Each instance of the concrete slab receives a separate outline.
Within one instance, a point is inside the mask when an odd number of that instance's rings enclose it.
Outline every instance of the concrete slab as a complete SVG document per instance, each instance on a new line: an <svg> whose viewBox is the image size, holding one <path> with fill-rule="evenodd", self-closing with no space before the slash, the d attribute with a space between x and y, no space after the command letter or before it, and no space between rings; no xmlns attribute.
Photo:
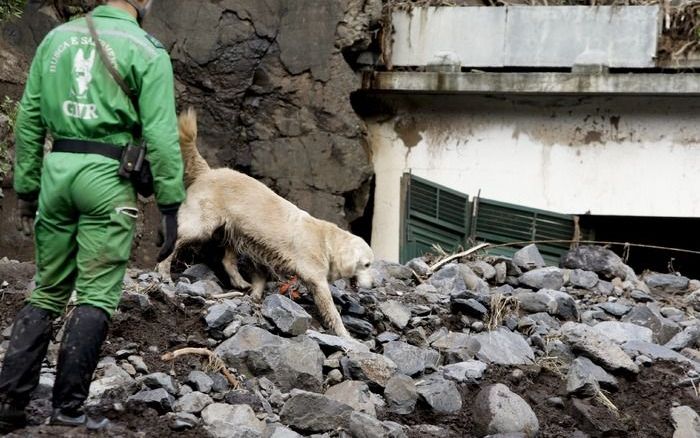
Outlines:
<svg viewBox="0 0 700 438"><path fill-rule="evenodd" d="M394 38L391 57L394 66L405 66L428 65L441 53L452 52L464 67L503 67L505 58L504 45L506 18L506 8L496 7L426 7L424 8L415 8L410 12L402 11L393 13Z"/></svg>
<svg viewBox="0 0 700 438"><path fill-rule="evenodd" d="M520 67L568 67L578 64L601 64L609 67L642 68L654 67L661 20L659 4L650 6L627 6L623 7L601 6L596 7L580 6L564 6L542 7L512 6L507 8L506 40L505 49L505 65Z"/></svg>
<svg viewBox="0 0 700 438"><path fill-rule="evenodd" d="M402 92L434 93L477 94L483 93L494 94L532 94L593 95L600 94L623 95L641 95L696 96L700 95L700 74L694 73L665 74L651 73L599 74L548 73L450 73L421 72L375 72L362 79L366 89Z"/></svg>

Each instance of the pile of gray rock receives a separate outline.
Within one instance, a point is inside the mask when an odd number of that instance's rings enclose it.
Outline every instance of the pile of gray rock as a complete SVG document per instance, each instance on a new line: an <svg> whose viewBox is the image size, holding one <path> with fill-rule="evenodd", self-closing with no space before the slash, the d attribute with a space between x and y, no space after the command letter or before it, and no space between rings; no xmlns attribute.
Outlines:
<svg viewBox="0 0 700 438"><path fill-rule="evenodd" d="M700 282L671 274L646 273L639 276L612 252L602 247L581 246L562 256L561 267L547 266L534 244L517 252L513 258L487 256L468 261L448 263L433 272L424 259L413 259L405 265L378 261L373 266L374 289L356 289L342 279L331 286L334 299L354 340L340 338L328 333L315 321L313 300L304 294L297 302L277 293L272 283L263 303L254 303L245 295L214 299L223 292L211 270L201 265L190 268L177 284L160 284L160 289L170 297L203 306L209 347L242 382L236 389L219 373L205 368L191 371L184 380L162 372L150 373L134 345L126 345L116 355L103 359L91 389L91 401L97 403L107 396L122 401L124 409L152 408L168 418L173 431L201 428L211 436L282 437L311 436L352 437L459 436L459 419L465 422L462 436L533 437L541 433L540 421L527 396L503 382L485 377L502 368L515 378L534 368L551 369L561 376L567 402L582 420L571 428L569 437L602 436L606 433L591 413L592 407L614 395L622 380L633 379L645 368L661 362L674 362L686 372L678 381L679 387L700 386L700 321L695 316L700 310ZM700 436L700 419L697 405L666 406L678 437ZM157 274L147 273L127 280L124 300L132 305L148 306L147 297L139 298L136 286L158 282ZM553 387L548 404L563 406L564 402ZM50 385L51 370L46 370L41 384ZM468 388L473 399L463 397Z"/></svg>

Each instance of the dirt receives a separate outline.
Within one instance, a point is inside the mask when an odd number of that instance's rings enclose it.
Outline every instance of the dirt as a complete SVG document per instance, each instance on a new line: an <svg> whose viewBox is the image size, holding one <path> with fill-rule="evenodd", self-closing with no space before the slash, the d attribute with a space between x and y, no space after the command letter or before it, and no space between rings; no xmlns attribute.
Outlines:
<svg viewBox="0 0 700 438"><path fill-rule="evenodd" d="M201 309L191 304L183 308L179 302L171 301L162 294L154 293L150 295L152 305L148 310L131 309L119 312L114 316L108 337L103 347L102 357L112 355L130 344L135 344L139 354L144 360L151 372L175 373L179 380L184 380L187 375L198 363L199 359L192 357L179 358L173 363L161 361L160 357L164 352L187 346L203 346L206 339ZM56 436L75 437L91 436L128 437L159 437L170 436L175 433L169 428L167 418L150 409L135 411L116 409L113 403L105 402L89 411L111 418L115 426L108 432L99 434L89 433L83 428L72 430L42 424L50 413L51 407L46 399L33 400L29 407L29 419L30 426L7 436L12 437ZM11 324L16 314L24 304L26 287L34 273L34 265L27 263L0 263L0 281L5 280L10 284L0 292L0 331ZM188 431L177 432L177 436L188 437L207 436L200 427Z"/></svg>
<svg viewBox="0 0 700 438"><path fill-rule="evenodd" d="M481 389L491 383L503 383L526 400L533 409L540 423L540 437L572 437L577 429L594 437L627 437L644 438L672 436L674 430L670 417L670 408L676 403L700 410L700 401L692 387L677 387L677 382L686 376L686 372L680 365L671 363L658 363L651 367L644 368L638 376L619 377L619 390L606 395L619 410L617 415L596 400L575 401L567 396L563 376L550 369L536 366L520 369L525 373L519 378L513 372L516 368L490 367L479 384L462 385L461 390L464 406L458 414L441 416L433 414L426 406L421 406L411 415L381 414L382 419L395 421L407 425L429 424L445 428L448 433L442 435L454 437L475 437L473 400ZM152 372L174 373L181 381L198 363L199 359L192 357L179 358L175 363L164 362L159 358L164 352L187 346L204 346L207 338L202 319L203 308L190 301L185 306L156 291L149 294L151 305L148 309L124 308L114 317L108 338L103 349L103 356L115 355L117 351L131 345L136 348ZM207 436L201 427L182 432L173 432L168 425L168 419L152 410L131 410L122 406L116 410L114 402L104 401L101 405L90 409L113 420L114 426L110 432L88 436L182 436L186 437ZM0 263L0 278L10 283L0 295L0 329L7 327L23 304L26 287L34 271L33 265ZM80 437L89 435L84 429L68 430L41 424L50 413L50 403L45 398L32 401L29 412L31 426L17 432L11 437L56 436ZM560 397L564 403L558 407L547 400L553 397ZM414 432L411 437L431 436ZM460 322L449 320L456 327ZM587 416L580 411L589 411Z"/></svg>
<svg viewBox="0 0 700 438"><path fill-rule="evenodd" d="M619 377L619 390L606 395L619 410L619 417L596 400L584 400L584 405L590 409L594 425L576 413L573 400L567 397L564 379L552 371L538 367L527 369L523 378L514 377L512 371L506 367L492 367L487 370L480 384L465 385L462 389L463 409L456 415L437 416L424 406L420 406L413 414L406 416L387 414L384 419L409 425L432 424L448 429L450 437L476 437L472 415L474 410L473 401L480 390L489 384L503 383L526 400L535 412L540 424L540 437L545 438L570 438L577 429L594 437L622 437L647 438L670 437L674 431L670 415L670 409L674 403L690 406L696 410L700 409L700 401L692 387L680 388L675 384L686 375L685 370L676 363L658 363L651 367L643 369L637 377L627 380ZM563 407L555 406L546 401L552 397L560 397L564 403ZM432 436L427 434L413 433L408 436L414 438Z"/></svg>

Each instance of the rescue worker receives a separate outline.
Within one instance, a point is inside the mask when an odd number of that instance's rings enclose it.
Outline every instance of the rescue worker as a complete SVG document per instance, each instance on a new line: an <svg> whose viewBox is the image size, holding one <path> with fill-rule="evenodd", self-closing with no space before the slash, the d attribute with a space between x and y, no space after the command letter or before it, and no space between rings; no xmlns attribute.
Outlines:
<svg viewBox="0 0 700 438"><path fill-rule="evenodd" d="M158 257L159 262L172 252L177 230L176 212L185 195L182 158L179 150L172 67L168 53L158 41L141 29L140 25L150 6L151 0L108 0L106 5L95 8L92 14L95 30L112 63L138 100L137 109L105 67L84 18L58 26L47 35L36 51L20 106L16 127L16 151L14 188L19 198L19 212L25 232L35 231L36 287L16 318L0 376L0 434L26 425L25 409L32 391L38 384L41 365L51 338L53 320L63 313L73 290L77 295L77 304L68 317L58 356L57 371L53 392L51 424L71 426L85 425L92 429L104 428L109 421L87 417L83 407L111 317L120 302L122 283L130 253L136 218L136 192L130 180L119 176L119 153L139 132L147 142L156 198L163 217L162 227L165 243ZM54 138L53 150L45 157L43 148L46 133Z"/></svg>

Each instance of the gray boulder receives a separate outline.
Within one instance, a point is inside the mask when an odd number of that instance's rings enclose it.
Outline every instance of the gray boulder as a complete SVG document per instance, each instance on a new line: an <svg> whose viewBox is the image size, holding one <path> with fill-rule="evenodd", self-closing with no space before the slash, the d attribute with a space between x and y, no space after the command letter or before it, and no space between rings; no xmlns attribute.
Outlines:
<svg viewBox="0 0 700 438"><path fill-rule="evenodd" d="M684 298L684 302L686 306L693 308L695 311L700 312L700 289L689 294Z"/></svg>
<svg viewBox="0 0 700 438"><path fill-rule="evenodd" d="M203 372L198 370L194 370L189 373L186 382L196 391L204 393L209 393L211 390L214 383L213 379Z"/></svg>
<svg viewBox="0 0 700 438"><path fill-rule="evenodd" d="M546 264L537 247L535 244L530 244L515 252L512 261L515 265L524 270L528 270L545 267Z"/></svg>
<svg viewBox="0 0 700 438"><path fill-rule="evenodd" d="M629 267L626 266L620 257L608 249L598 246L581 245L569 251L563 255L560 261L560 266L564 268L575 269L581 269L587 271L592 271L609 279L617 277L623 280L632 280L627 276L634 274L629 272Z"/></svg>
<svg viewBox="0 0 700 438"><path fill-rule="evenodd" d="M459 362L473 359L480 348L479 342L472 336L466 333L452 332L445 331L436 337L436 339L429 339L432 347L438 349L445 357L446 362L451 363Z"/></svg>
<svg viewBox="0 0 700 438"><path fill-rule="evenodd" d="M217 282L218 280L217 276L211 268L205 264L200 263L191 266L186 269L181 275L186 277L195 282L202 280L209 280L213 282Z"/></svg>
<svg viewBox="0 0 700 438"><path fill-rule="evenodd" d="M262 314L273 322L276 327L282 332L293 336L300 335L306 332L310 324L312 318L303 308L288 298L280 294L272 294L267 296L262 305Z"/></svg>
<svg viewBox="0 0 700 438"><path fill-rule="evenodd" d="M201 413L203 423L205 428L210 435L215 438L227 438L232 437L236 438L261 437L265 430L265 424L258 419L250 406L246 405L232 405L221 403L213 403L204 408Z"/></svg>
<svg viewBox="0 0 700 438"><path fill-rule="evenodd" d="M266 433L265 438L303 438L303 436L284 426L280 425L271 425L268 429L268 433Z"/></svg>
<svg viewBox="0 0 700 438"><path fill-rule="evenodd" d="M391 412L399 414L409 414L413 412L415 408L418 396L414 380L407 376L400 374L396 374L389 379L384 389L384 396L387 402L387 409Z"/></svg>
<svg viewBox="0 0 700 438"><path fill-rule="evenodd" d="M428 351L404 342L396 341L385 343L383 354L394 362L397 366L400 373L410 376L424 372L426 365Z"/></svg>
<svg viewBox="0 0 700 438"><path fill-rule="evenodd" d="M661 314L658 306L654 303L641 304L636 306L622 318L622 322L628 322L649 328L654 333L654 340L660 344L665 344L674 336L681 331L680 325L670 319L665 317Z"/></svg>
<svg viewBox="0 0 700 438"><path fill-rule="evenodd" d="M592 397L602 387L606 389L617 389L618 386L617 379L606 372L600 367L596 365L587 358L583 357L579 357L572 362L567 377L567 393L579 396Z"/></svg>
<svg viewBox="0 0 700 438"><path fill-rule="evenodd" d="M233 337L228 339L218 346L215 351L227 364L245 375L258 377L263 376L267 377L285 392L295 388L302 388L316 391L320 391L323 381L322 366L325 358L317 343L305 336L289 339L282 338L257 327L251 326L243 326Z"/></svg>
<svg viewBox="0 0 700 438"><path fill-rule="evenodd" d="M483 362L476 360L470 360L462 362L446 365L441 368L443 376L448 379L460 383L474 383L481 379L485 371L489 366Z"/></svg>
<svg viewBox="0 0 700 438"><path fill-rule="evenodd" d="M324 432L347 427L353 408L345 404L332 399L320 394L298 390L293 390L290 397L284 405L280 413L280 417L283 423L288 425L298 430L310 432Z"/></svg>
<svg viewBox="0 0 700 438"><path fill-rule="evenodd" d="M665 347L675 350L679 351L683 349L688 347L692 347L696 345L700 342L700 324L695 324L687 327L681 332L677 334L670 340L665 345Z"/></svg>
<svg viewBox="0 0 700 438"><path fill-rule="evenodd" d="M391 323L401 330L405 328L411 317L411 311L406 306L399 302L390 300L380 304L380 309L385 316L389 319Z"/></svg>
<svg viewBox="0 0 700 438"><path fill-rule="evenodd" d="M145 407L154 409L161 414L172 411L174 399L166 390L162 388L151 390L143 390L127 398L127 405L132 409L142 409Z"/></svg>
<svg viewBox="0 0 700 438"><path fill-rule="evenodd" d="M184 395L174 403L173 408L174 412L199 413L207 406L213 403L212 398L206 394L198 391L194 391Z"/></svg>
<svg viewBox="0 0 700 438"><path fill-rule="evenodd" d="M406 435L401 426L396 423L390 422L382 422L371 416L358 412L353 412L350 416L348 428L353 438L405 438Z"/></svg>
<svg viewBox="0 0 700 438"><path fill-rule="evenodd" d="M482 436L490 434L519 433L524 433L526 437L533 438L537 436L539 431L539 422L534 412L527 402L501 383L485 387L477 394L473 405L475 410L473 416L477 432Z"/></svg>
<svg viewBox="0 0 700 438"><path fill-rule="evenodd" d="M595 272L587 271L580 269L573 269L570 273L569 282L575 287L586 289L592 289L598 283L599 279L598 275Z"/></svg>
<svg viewBox="0 0 700 438"><path fill-rule="evenodd" d="M156 373L149 374L138 379L138 382L142 383L148 387L154 389L163 388L171 394L177 394L177 388L175 380L170 376L164 373Z"/></svg>
<svg viewBox="0 0 700 438"><path fill-rule="evenodd" d="M648 342L652 342L653 332L648 328L630 323L614 321L603 321L592 327L598 333L610 339L619 344L632 340L639 340Z"/></svg>
<svg viewBox="0 0 700 438"><path fill-rule="evenodd" d="M671 417L675 430L673 438L696 438L700 436L700 415L692 408L688 406L679 406L671 408Z"/></svg>
<svg viewBox="0 0 700 438"><path fill-rule="evenodd" d="M556 267L545 267L543 268L539 268L526 272L519 277L518 281L521 285L525 285L534 289L560 289L564 284L564 277L562 271Z"/></svg>
<svg viewBox="0 0 700 438"><path fill-rule="evenodd" d="M406 263L406 267L412 270L417 274L424 277L428 275L430 272L429 266L422 257L418 257L411 260Z"/></svg>
<svg viewBox="0 0 700 438"><path fill-rule="evenodd" d="M467 266L476 274L485 280L489 280L493 279L496 275L496 269L490 264L482 260L475 260L467 263Z"/></svg>
<svg viewBox="0 0 700 438"><path fill-rule="evenodd" d="M390 358L379 354L368 352L357 352L351 351L341 361L344 375L348 378L363 381L375 386L384 387L392 376L397 373L398 367Z"/></svg>
<svg viewBox="0 0 700 438"><path fill-rule="evenodd" d="M471 270L467 265L461 264L448 264L436 272L429 280L429 284L435 287L442 294L447 295L464 292L468 290L483 294L489 294L489 289L488 284Z"/></svg>
<svg viewBox="0 0 700 438"><path fill-rule="evenodd" d="M632 356L638 356L642 355L655 361L671 361L690 365L694 367L696 371L700 371L700 363L692 361L679 353L660 345L648 342L634 340L624 343L622 346L623 350Z"/></svg>
<svg viewBox="0 0 700 438"><path fill-rule="evenodd" d="M97 400L108 394L118 395L125 397L131 394L137 382L123 369L114 363L110 363L97 370L96 380L93 381L90 386L89 400Z"/></svg>
<svg viewBox="0 0 700 438"><path fill-rule="evenodd" d="M235 318L235 306L228 303L222 303L220 304L215 304L209 308L205 317L205 320L209 329L223 329Z"/></svg>
<svg viewBox="0 0 700 438"><path fill-rule="evenodd" d="M455 383L434 374L416 383L416 390L421 400L425 402L430 407L433 412L440 414L453 414L460 411L462 407L462 402L461 395Z"/></svg>
<svg viewBox="0 0 700 438"><path fill-rule="evenodd" d="M609 314L617 317L621 317L630 311L631 307L627 305L621 303L615 302L605 302L597 306Z"/></svg>
<svg viewBox="0 0 700 438"><path fill-rule="evenodd" d="M579 351L611 371L624 370L635 373L639 373L639 368L625 352L608 338L600 334L592 328L584 324L572 322L567 322L560 329L563 338L574 350Z"/></svg>
<svg viewBox="0 0 700 438"><path fill-rule="evenodd" d="M175 293L182 295L188 295L198 297L209 297L213 295L217 295L223 293L222 289L215 281L209 280L203 280L193 283L179 282L176 286Z"/></svg>
<svg viewBox="0 0 700 438"><path fill-rule="evenodd" d="M690 281L687 277L671 274L650 273L643 276L644 283L648 286L651 292L658 292L665 293L678 294L688 291L689 281Z"/></svg>
<svg viewBox="0 0 700 438"><path fill-rule="evenodd" d="M368 385L364 382L347 380L336 385L330 387L325 391L325 396L331 399L347 405L351 407L356 411L362 412L370 415L376 417L375 405L372 401Z"/></svg>
<svg viewBox="0 0 700 438"><path fill-rule="evenodd" d="M518 333L510 331L504 327L500 327L496 330L491 332L482 332L471 337L478 342L480 346L476 356L480 361L501 365L525 365L534 363L534 352L522 335Z"/></svg>

